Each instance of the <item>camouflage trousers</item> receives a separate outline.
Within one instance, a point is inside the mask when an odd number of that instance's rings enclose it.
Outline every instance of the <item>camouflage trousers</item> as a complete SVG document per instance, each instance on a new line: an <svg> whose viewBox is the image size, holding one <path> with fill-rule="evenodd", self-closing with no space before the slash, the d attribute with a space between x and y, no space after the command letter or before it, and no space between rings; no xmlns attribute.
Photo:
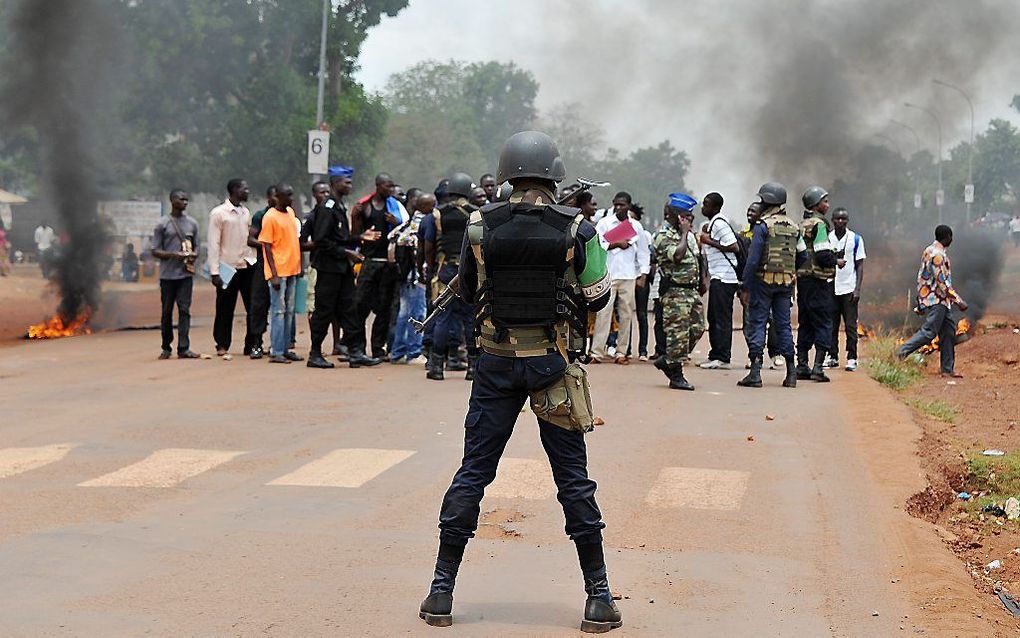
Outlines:
<svg viewBox="0 0 1020 638"><path fill-rule="evenodd" d="M662 295L660 299L663 313L663 326L666 337L666 361L671 364L681 363L688 357L691 350L704 333L706 328L703 313L703 305L700 296L696 290L682 289L673 289Z"/></svg>

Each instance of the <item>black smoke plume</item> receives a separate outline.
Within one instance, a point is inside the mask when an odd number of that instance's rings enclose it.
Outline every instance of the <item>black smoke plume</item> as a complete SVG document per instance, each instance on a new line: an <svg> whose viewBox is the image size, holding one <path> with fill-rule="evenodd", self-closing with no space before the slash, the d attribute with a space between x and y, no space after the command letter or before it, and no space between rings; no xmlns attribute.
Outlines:
<svg viewBox="0 0 1020 638"><path fill-rule="evenodd" d="M5 126L31 128L38 137L40 149L40 169L45 187L44 200L52 205L59 220L57 228L66 233L67 241L60 248L56 266L56 277L61 296L58 313L66 323L99 304L103 249L107 241L97 213L99 197L96 181L101 161L99 132L95 123L99 116L116 38L116 29L102 0L23 0L12 4L9 29L12 33L10 64L3 70L2 113Z"/></svg>

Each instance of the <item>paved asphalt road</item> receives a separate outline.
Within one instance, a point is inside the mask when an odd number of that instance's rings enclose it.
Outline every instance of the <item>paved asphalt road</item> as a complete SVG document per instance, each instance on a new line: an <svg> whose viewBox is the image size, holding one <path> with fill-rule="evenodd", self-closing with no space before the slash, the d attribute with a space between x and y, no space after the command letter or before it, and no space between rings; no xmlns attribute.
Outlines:
<svg viewBox="0 0 1020 638"><path fill-rule="evenodd" d="M158 332L123 332L41 343L24 343L0 350L0 636L65 636L576 635L584 598L573 546L564 536L561 514L531 413L522 413L497 478L483 504L485 524L467 551L455 599L455 626L448 630L428 628L417 618L417 605L428 587L437 541L436 519L441 497L459 463L468 384L456 373L443 383L427 382L419 365L323 371L246 360L156 361ZM647 364L591 367L597 411L607 422L589 437L590 473L599 483L598 499L605 515L608 568L626 625L612 635L729 636L903 635L917 629L899 576L904 563L890 526L890 510L869 474L844 400L848 373L835 372L836 383L783 390L780 372L767 372L763 391L735 387L744 370L692 372L697 393L668 391L661 374ZM194 327L196 346L211 351L208 324Z"/></svg>

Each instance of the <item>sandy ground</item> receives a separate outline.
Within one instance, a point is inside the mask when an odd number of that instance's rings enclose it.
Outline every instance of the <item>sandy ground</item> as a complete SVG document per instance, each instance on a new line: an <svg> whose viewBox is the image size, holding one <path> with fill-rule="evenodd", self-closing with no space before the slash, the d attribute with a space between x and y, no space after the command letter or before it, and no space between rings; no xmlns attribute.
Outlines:
<svg viewBox="0 0 1020 638"><path fill-rule="evenodd" d="M144 330L9 346L0 355L4 418L0 430L0 636L273 635L282 636L436 634L417 619L416 608L428 585L436 544L435 520L443 492L458 464L468 385L454 374L444 383L426 382L419 366L323 371L246 360L154 361L159 334ZM597 411L607 422L589 437L590 472L599 481L611 580L627 624L618 635L767 636L1016 635L1003 610L978 592L931 525L905 514L902 503L925 484L915 456L918 430L908 410L861 373L834 373L835 383L783 390L779 372L768 372L762 391L734 387L743 371L691 371L697 393L670 392L651 365L593 367ZM523 414L483 508L485 524L469 546L457 592L453 635L576 635L583 599L573 548L563 535L562 518L531 414ZM211 351L210 322L198 319L192 333L196 348Z"/></svg>

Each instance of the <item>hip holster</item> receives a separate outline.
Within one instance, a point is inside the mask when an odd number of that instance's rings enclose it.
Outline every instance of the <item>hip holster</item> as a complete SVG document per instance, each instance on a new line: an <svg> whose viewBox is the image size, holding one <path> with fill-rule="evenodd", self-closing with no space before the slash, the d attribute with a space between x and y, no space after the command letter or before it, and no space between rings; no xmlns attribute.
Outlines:
<svg viewBox="0 0 1020 638"><path fill-rule="evenodd" d="M536 416L557 426L569 430L585 433L594 430L594 420L590 388L586 371L582 366L575 362L567 365L563 376L548 387L530 393L531 407Z"/></svg>

